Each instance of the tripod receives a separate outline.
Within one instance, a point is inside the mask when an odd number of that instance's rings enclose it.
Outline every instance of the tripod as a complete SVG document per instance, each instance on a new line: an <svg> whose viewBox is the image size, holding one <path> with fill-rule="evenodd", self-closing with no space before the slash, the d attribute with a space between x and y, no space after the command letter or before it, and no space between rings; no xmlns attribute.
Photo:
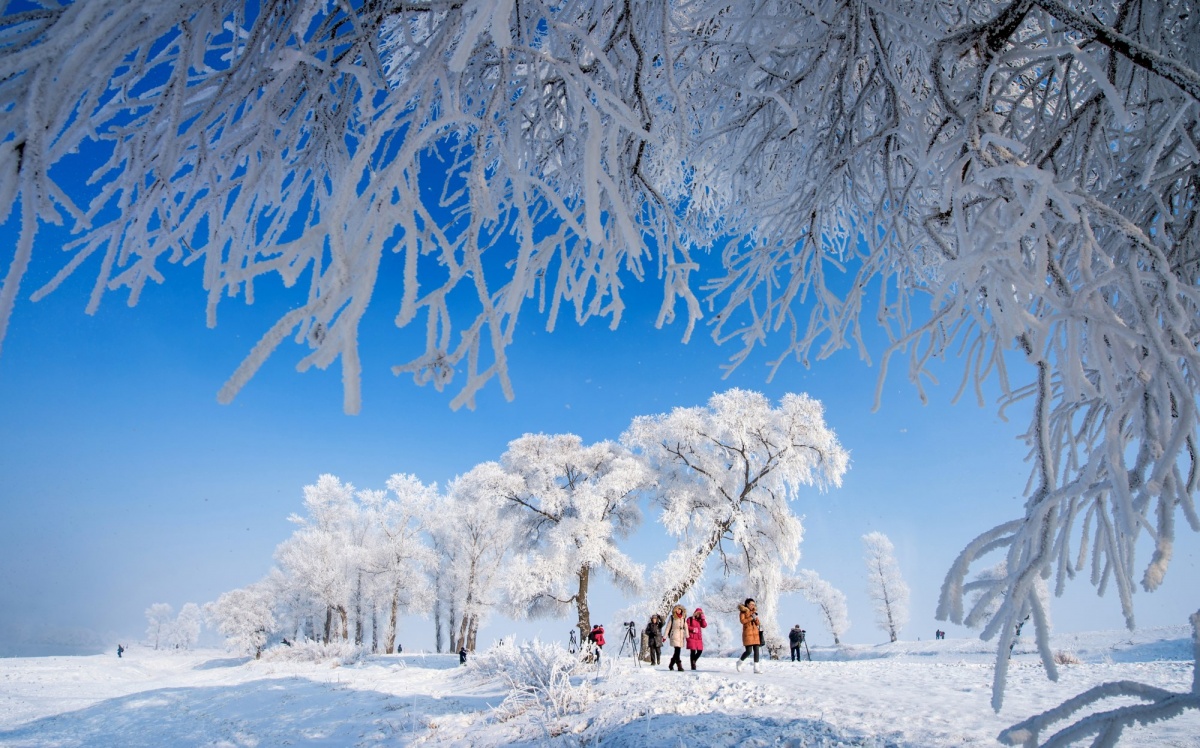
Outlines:
<svg viewBox="0 0 1200 748"><path fill-rule="evenodd" d="M570 631L568 647L569 653L573 654L579 651L579 646L576 629L572 628Z"/></svg>
<svg viewBox="0 0 1200 748"><path fill-rule="evenodd" d="M636 622L624 622L624 635L618 653L618 657L623 656L627 646L629 647L630 655L638 666L641 664L639 655L640 643L636 634Z"/></svg>

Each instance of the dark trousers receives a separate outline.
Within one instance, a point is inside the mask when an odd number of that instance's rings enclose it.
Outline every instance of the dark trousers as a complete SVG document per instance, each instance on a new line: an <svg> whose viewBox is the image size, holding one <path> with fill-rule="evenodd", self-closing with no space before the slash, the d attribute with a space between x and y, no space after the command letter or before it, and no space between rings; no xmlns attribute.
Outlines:
<svg viewBox="0 0 1200 748"><path fill-rule="evenodd" d="M656 646L654 645L649 646L650 658L650 665L658 665L661 661L661 645Z"/></svg>
<svg viewBox="0 0 1200 748"><path fill-rule="evenodd" d="M703 651L704 650L695 649L690 651L690 665L692 670L697 670L696 666L697 662L701 656Z"/></svg>
<svg viewBox="0 0 1200 748"><path fill-rule="evenodd" d="M682 672L681 647L673 647L674 651L671 659L669 663L669 669L673 668L677 665Z"/></svg>
<svg viewBox="0 0 1200 748"><path fill-rule="evenodd" d="M760 645L754 644L756 645L745 645L745 650L739 659L743 661L753 653L753 660L755 663L759 663L760 649Z"/></svg>
<svg viewBox="0 0 1200 748"><path fill-rule="evenodd" d="M801 645L792 645L791 648L791 657L792 661L801 661Z"/></svg>

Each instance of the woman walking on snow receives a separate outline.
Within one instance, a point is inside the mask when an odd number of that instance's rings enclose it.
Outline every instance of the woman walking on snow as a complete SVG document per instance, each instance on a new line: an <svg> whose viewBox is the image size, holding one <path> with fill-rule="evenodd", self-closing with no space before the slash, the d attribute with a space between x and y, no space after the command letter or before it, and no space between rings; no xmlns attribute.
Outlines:
<svg viewBox="0 0 1200 748"><path fill-rule="evenodd" d="M703 642L702 629L707 626L702 608L696 608L693 614L687 618L686 624L688 633L686 645L690 652L690 664L692 670L697 670L696 664L703 651Z"/></svg>
<svg viewBox="0 0 1200 748"><path fill-rule="evenodd" d="M680 605L676 605L672 611L667 626L666 638L674 650L668 669L673 670L677 665L679 672L683 671L681 656L681 651L685 644L687 636L687 626L685 618L686 613L684 608Z"/></svg>
<svg viewBox="0 0 1200 748"><path fill-rule="evenodd" d="M653 666L660 664L661 658L662 636L662 618L656 613L651 615L650 619L645 629L649 651L650 663Z"/></svg>
<svg viewBox="0 0 1200 748"><path fill-rule="evenodd" d="M743 661L752 653L754 662L753 670L756 674L761 672L759 661L761 641L761 630L755 601L751 598L747 598L743 604L738 606L739 612L739 620L742 625L742 640L745 650L736 663L736 669L740 672Z"/></svg>

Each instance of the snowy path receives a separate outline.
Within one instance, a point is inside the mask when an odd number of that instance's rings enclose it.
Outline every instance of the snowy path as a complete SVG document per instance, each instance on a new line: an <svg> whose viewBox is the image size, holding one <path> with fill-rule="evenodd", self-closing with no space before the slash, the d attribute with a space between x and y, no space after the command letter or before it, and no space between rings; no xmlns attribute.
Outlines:
<svg viewBox="0 0 1200 748"><path fill-rule="evenodd" d="M763 674L736 672L731 658L705 657L700 671L680 673L623 662L609 663L583 680L594 696L584 712L560 717L536 708L500 719L504 690L446 655L375 657L351 666L287 662L249 662L216 652L158 653L136 648L122 661L112 656L0 659L0 746L252 746L499 745L712 746L994 746L999 730L1105 680L1133 679L1176 690L1188 690L1193 674L1186 641L1172 635L1121 641L1122 633L1073 641L1085 664L1065 667L1059 683L1049 683L1033 655L1021 652L1014 658L1004 710L997 716L989 706L992 667L987 645L967 640L816 651L814 663L765 662ZM1127 734L1123 746L1200 747L1200 714L1195 714Z"/></svg>

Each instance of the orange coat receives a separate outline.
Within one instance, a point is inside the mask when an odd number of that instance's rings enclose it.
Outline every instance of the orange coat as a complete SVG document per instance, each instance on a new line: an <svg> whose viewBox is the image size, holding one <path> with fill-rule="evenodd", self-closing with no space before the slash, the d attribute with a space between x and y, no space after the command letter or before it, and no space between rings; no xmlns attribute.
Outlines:
<svg viewBox="0 0 1200 748"><path fill-rule="evenodd" d="M742 642L744 646L757 645L761 645L761 631L757 611L751 611L746 605L739 605L739 619L742 625Z"/></svg>

